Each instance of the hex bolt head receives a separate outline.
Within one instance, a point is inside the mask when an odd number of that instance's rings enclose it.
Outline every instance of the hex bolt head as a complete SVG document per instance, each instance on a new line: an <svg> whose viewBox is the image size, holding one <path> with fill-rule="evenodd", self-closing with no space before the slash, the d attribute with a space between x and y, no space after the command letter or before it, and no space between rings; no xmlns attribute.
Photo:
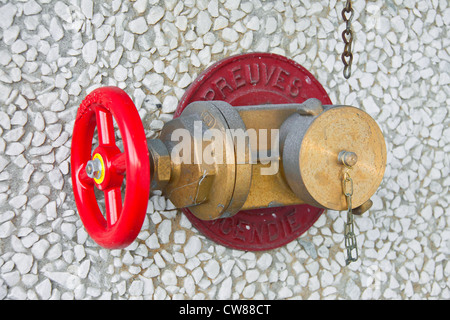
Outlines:
<svg viewBox="0 0 450 320"><path fill-rule="evenodd" d="M85 168L87 176L91 178L96 178L100 177L102 168L100 160L96 158L96 159L88 161Z"/></svg>

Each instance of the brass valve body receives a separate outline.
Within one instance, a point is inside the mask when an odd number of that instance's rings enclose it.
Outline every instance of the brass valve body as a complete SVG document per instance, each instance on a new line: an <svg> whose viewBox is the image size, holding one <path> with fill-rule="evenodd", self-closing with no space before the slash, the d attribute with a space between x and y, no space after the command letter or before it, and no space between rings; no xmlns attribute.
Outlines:
<svg viewBox="0 0 450 320"><path fill-rule="evenodd" d="M318 207L335 210L346 210L347 206L341 183L344 170L351 170L355 185L353 199L353 208L367 204L381 182L386 164L386 147L382 133L375 121L365 111L349 106L323 106L318 99L310 99L301 104L262 105L234 107L223 101L201 101L190 103L178 118L166 123L159 138L148 142L151 157L152 187L160 190L178 208L188 207L195 216L203 220L211 220L229 217L242 210L293 205L306 203ZM203 140L213 128L224 137L219 145L213 139ZM210 161L202 161L205 154L209 156ZM249 134L257 132L256 138Z"/></svg>

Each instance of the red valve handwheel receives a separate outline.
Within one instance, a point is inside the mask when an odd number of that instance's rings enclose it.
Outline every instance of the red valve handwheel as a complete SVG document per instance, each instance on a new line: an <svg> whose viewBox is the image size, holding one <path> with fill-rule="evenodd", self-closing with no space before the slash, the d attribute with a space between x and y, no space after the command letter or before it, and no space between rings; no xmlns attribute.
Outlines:
<svg viewBox="0 0 450 320"><path fill-rule="evenodd" d="M71 167L73 187L76 204L82 221L88 233L96 243L106 248L113 249L126 247L136 238L142 226L146 213L150 189L150 168L149 153L145 134L141 119L133 102L123 90L115 87L103 87L95 90L86 97L79 107L76 117L73 132L71 150ZM87 162L95 158L99 159L102 165L101 176L94 178L87 177L86 169ZM113 119L116 121L123 141L124 153L117 147L115 139ZM105 218L100 209L95 194L95 188L103 191L105 199ZM98 145L91 154L93 138L96 126L98 134ZM124 199L122 204L122 182L126 175L126 190Z"/></svg>

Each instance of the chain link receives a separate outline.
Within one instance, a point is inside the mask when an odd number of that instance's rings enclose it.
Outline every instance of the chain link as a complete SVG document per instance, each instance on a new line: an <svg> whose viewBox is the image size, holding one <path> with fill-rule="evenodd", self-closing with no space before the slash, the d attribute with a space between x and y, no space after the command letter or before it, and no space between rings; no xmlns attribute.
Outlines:
<svg viewBox="0 0 450 320"><path fill-rule="evenodd" d="M347 0L345 6L342 11L342 17L346 25L346 29L343 31L342 36L345 45L343 54L342 54L341 58L344 64L344 68L343 73L344 77L348 80L351 75L351 72L353 57L352 51L353 33L351 29L351 24L354 14L354 10L352 6L351 0Z"/></svg>
<svg viewBox="0 0 450 320"><path fill-rule="evenodd" d="M344 174L343 180L342 182L343 192L346 198L347 202L348 209L347 214L347 220L344 231L345 247L347 252L346 265L347 265L358 260L358 252L356 238L354 231L354 217L352 211L353 182L347 168L347 170Z"/></svg>

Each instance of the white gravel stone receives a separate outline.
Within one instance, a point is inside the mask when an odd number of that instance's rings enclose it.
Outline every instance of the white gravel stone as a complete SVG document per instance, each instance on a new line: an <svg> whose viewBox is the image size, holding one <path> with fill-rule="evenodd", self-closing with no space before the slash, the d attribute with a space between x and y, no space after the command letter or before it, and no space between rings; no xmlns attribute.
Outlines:
<svg viewBox="0 0 450 320"><path fill-rule="evenodd" d="M274 17L270 16L269 16L266 21L265 26L265 33L268 35L272 34L277 30L278 26L277 20Z"/></svg>
<svg viewBox="0 0 450 320"><path fill-rule="evenodd" d="M363 100L363 105L366 112L373 117L375 117L380 111L380 109L374 100L370 95L369 97Z"/></svg>
<svg viewBox="0 0 450 320"><path fill-rule="evenodd" d="M14 125L18 125L22 126L26 124L27 120L27 116L26 112L22 111L16 111L13 116L11 120L11 124Z"/></svg>
<svg viewBox="0 0 450 320"><path fill-rule="evenodd" d="M85 17L89 19L92 19L93 17L93 1L91 0L81 0L81 5L80 3L81 10Z"/></svg>
<svg viewBox="0 0 450 320"><path fill-rule="evenodd" d="M219 16L214 22L213 29L214 31L221 30L225 28L229 25L229 20L226 18L222 16Z"/></svg>
<svg viewBox="0 0 450 320"><path fill-rule="evenodd" d="M158 237L159 238L159 242L163 244L169 243L169 241L172 229L172 224L171 220L163 220L159 225L157 229Z"/></svg>
<svg viewBox="0 0 450 320"><path fill-rule="evenodd" d="M258 270L254 269L250 270L247 270L245 273L245 278L248 283L251 283L255 281L259 278L260 274L260 272Z"/></svg>
<svg viewBox="0 0 450 320"><path fill-rule="evenodd" d="M167 113L173 113L176 109L178 105L178 100L176 97L169 95L167 96L166 96L162 104L162 112Z"/></svg>
<svg viewBox="0 0 450 320"><path fill-rule="evenodd" d="M140 280L135 280L131 283L130 287L128 291L131 296L138 296L142 294L143 290L143 282Z"/></svg>
<svg viewBox="0 0 450 320"><path fill-rule="evenodd" d="M273 260L272 256L268 253L263 253L259 259L258 259L256 264L261 271L264 271L268 269L272 264Z"/></svg>
<svg viewBox="0 0 450 320"><path fill-rule="evenodd" d="M128 75L127 69L121 65L118 65L114 70L114 79L120 82L126 80Z"/></svg>
<svg viewBox="0 0 450 320"><path fill-rule="evenodd" d="M138 14L143 14L145 11L146 10L148 1L144 0L138 0L133 4L133 8L137 11Z"/></svg>
<svg viewBox="0 0 450 320"><path fill-rule="evenodd" d="M45 300L46 300L50 299L52 290L52 285L49 279L45 279L36 286L36 292L40 298L40 299Z"/></svg>
<svg viewBox="0 0 450 320"><path fill-rule="evenodd" d="M30 199L29 205L33 208L33 209L38 210L42 208L49 200L45 195L37 195Z"/></svg>
<svg viewBox="0 0 450 320"><path fill-rule="evenodd" d="M90 64L94 63L97 58L97 52L98 48L97 41L95 40L90 40L83 46L82 53L83 58L86 63Z"/></svg>
<svg viewBox="0 0 450 320"><path fill-rule="evenodd" d="M197 29L196 29L198 37L199 36L201 36L207 33L210 29L212 25L212 22L209 15L207 11L200 11L197 16Z"/></svg>
<svg viewBox="0 0 450 320"><path fill-rule="evenodd" d="M37 240L38 242L39 236L35 233L33 232L29 234L22 237L21 239L22 243L25 248L30 248Z"/></svg>
<svg viewBox="0 0 450 320"><path fill-rule="evenodd" d="M148 237L145 243L149 248L150 249L156 249L160 248L160 246L157 235L155 234L151 234L149 238Z"/></svg>
<svg viewBox="0 0 450 320"><path fill-rule="evenodd" d="M54 169L48 173L49 180L51 184L55 189L60 190L63 188L64 182L64 178L61 172L58 168L56 168Z"/></svg>
<svg viewBox="0 0 450 320"><path fill-rule="evenodd" d="M177 244L184 244L186 240L186 232L183 230L179 230L174 232L174 242Z"/></svg>
<svg viewBox="0 0 450 320"><path fill-rule="evenodd" d="M14 54L19 54L25 52L28 48L28 46L24 40L18 39L11 45L11 52Z"/></svg>
<svg viewBox="0 0 450 320"><path fill-rule="evenodd" d="M61 230L63 234L67 239L71 239L75 236L76 230L76 228L74 224L70 223L62 223L61 226Z"/></svg>
<svg viewBox="0 0 450 320"><path fill-rule="evenodd" d="M42 239L33 244L33 245L31 248L31 252L35 258L35 259L39 260L43 259L44 255L48 249L49 249L50 245L48 241L44 239Z"/></svg>
<svg viewBox="0 0 450 320"><path fill-rule="evenodd" d="M184 31L188 28L187 27L188 20L186 16L178 16L176 19L175 25L180 31Z"/></svg>
<svg viewBox="0 0 450 320"><path fill-rule="evenodd" d="M184 253L187 259L194 257L196 254L200 252L202 245L202 244L200 240L197 236L191 236L188 241L184 247Z"/></svg>
<svg viewBox="0 0 450 320"><path fill-rule="evenodd" d="M238 9L241 2L241 0L226 0L223 5L228 10L234 10Z"/></svg>
<svg viewBox="0 0 450 320"><path fill-rule="evenodd" d="M22 144L18 142L13 142L15 143L11 143L7 146L5 154L8 155L12 156L16 156L22 153L25 149L25 148Z"/></svg>
<svg viewBox="0 0 450 320"><path fill-rule="evenodd" d="M22 253L17 253L12 256L12 260L15 264L15 265L18 270L22 275L26 274L30 271L33 264L33 256L31 255L26 254Z"/></svg>
<svg viewBox="0 0 450 320"><path fill-rule="evenodd" d="M175 286L177 283L177 277L175 273L171 270L164 270L161 276L161 281L167 286Z"/></svg>
<svg viewBox="0 0 450 320"><path fill-rule="evenodd" d="M44 275L48 277L51 281L53 281L67 289L72 290L76 288L80 283L80 278L67 272L49 271L50 272L45 272Z"/></svg>
<svg viewBox="0 0 450 320"><path fill-rule="evenodd" d="M161 20L165 13L165 11L162 7L158 6L152 6L150 9L148 14L146 18L147 18L147 20L148 24L153 25L157 23L157 22Z"/></svg>
<svg viewBox="0 0 450 320"><path fill-rule="evenodd" d="M128 26L132 32L137 34L141 34L145 33L148 29L147 21L146 21L144 17L140 17L136 19L129 22Z"/></svg>
<svg viewBox="0 0 450 320"><path fill-rule="evenodd" d="M188 73L185 73L182 77L177 84L177 86L181 88L185 88L191 83L192 79Z"/></svg>
<svg viewBox="0 0 450 320"><path fill-rule="evenodd" d="M251 30L258 31L260 27L260 18L259 20L258 16L252 16L248 22L247 21L246 27Z"/></svg>
<svg viewBox="0 0 450 320"><path fill-rule="evenodd" d="M212 259L211 261L210 259L204 267L204 270L207 276L211 279L215 279L218 275L220 271L220 266L218 262L216 260Z"/></svg>
<svg viewBox="0 0 450 320"><path fill-rule="evenodd" d="M159 131L163 128L164 124L164 122L160 120L155 119L151 121L150 125L150 129L155 131Z"/></svg>
<svg viewBox="0 0 450 320"><path fill-rule="evenodd" d="M356 284L353 280L350 279L347 283L345 287L345 292L348 297L353 300L359 299L360 298L361 290Z"/></svg>
<svg viewBox="0 0 450 320"><path fill-rule="evenodd" d="M22 194L22 195L15 196L15 197L8 201L9 205L16 209L18 209L22 207L27 203L27 199L28 199L26 195Z"/></svg>
<svg viewBox="0 0 450 320"><path fill-rule="evenodd" d="M212 17L217 18L219 15L218 4L218 0L213 0L208 2L208 6L207 9L210 14Z"/></svg>
<svg viewBox="0 0 450 320"><path fill-rule="evenodd" d="M4 239L9 237L10 236L11 236L15 229L16 229L14 225L11 221L8 221L0 225L0 238Z"/></svg>
<svg viewBox="0 0 450 320"><path fill-rule="evenodd" d="M23 7L23 13L26 15L34 15L39 13L42 11L42 7L35 1L34 0L30 0L25 3Z"/></svg>
<svg viewBox="0 0 450 320"><path fill-rule="evenodd" d="M156 94L162 90L164 85L164 79L162 76L155 73L146 76L142 82L144 86L148 88L152 94Z"/></svg>
<svg viewBox="0 0 450 320"><path fill-rule="evenodd" d="M5 29L9 28L12 24L14 20L14 18L18 10L16 6L12 3L8 3L0 7L0 28Z"/></svg>
<svg viewBox="0 0 450 320"><path fill-rule="evenodd" d="M54 261L60 258L62 254L62 245L58 243L54 245L47 251L46 256L46 258L50 260L50 261Z"/></svg>
<svg viewBox="0 0 450 320"><path fill-rule="evenodd" d="M217 294L217 299L223 300L228 299L231 297L232 291L232 287L233 281L231 277L228 277L222 281L220 285L219 290Z"/></svg>
<svg viewBox="0 0 450 320"><path fill-rule="evenodd" d="M222 38L226 41L230 42L234 42L238 40L239 36L237 32L233 29L226 27L228 28L223 29L223 30L221 33Z"/></svg>
<svg viewBox="0 0 450 320"><path fill-rule="evenodd" d="M72 14L70 13L70 9L68 5L61 1L57 1L59 2L56 2L54 7L56 15L66 22L68 23L72 23Z"/></svg>
<svg viewBox="0 0 450 320"><path fill-rule="evenodd" d="M4 66L8 65L9 63L12 59L11 54L6 50L0 50L0 64ZM4 36L5 38L5 35Z"/></svg>

